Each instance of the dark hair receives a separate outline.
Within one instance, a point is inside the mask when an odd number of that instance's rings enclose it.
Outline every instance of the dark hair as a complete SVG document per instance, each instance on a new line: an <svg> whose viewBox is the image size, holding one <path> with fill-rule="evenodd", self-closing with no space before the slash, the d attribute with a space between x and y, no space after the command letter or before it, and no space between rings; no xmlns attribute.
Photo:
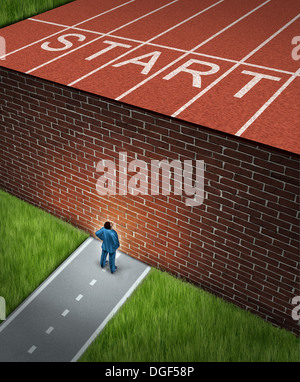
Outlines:
<svg viewBox="0 0 300 382"><path fill-rule="evenodd" d="M107 229L111 229L111 224L108 220L106 223L105 221L104 227Z"/></svg>

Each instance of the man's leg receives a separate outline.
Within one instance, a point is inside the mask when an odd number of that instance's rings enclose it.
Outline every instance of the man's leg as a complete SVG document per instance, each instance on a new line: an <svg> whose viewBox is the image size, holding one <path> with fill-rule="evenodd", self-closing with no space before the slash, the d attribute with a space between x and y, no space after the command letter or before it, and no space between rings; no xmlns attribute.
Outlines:
<svg viewBox="0 0 300 382"><path fill-rule="evenodd" d="M100 263L100 265L103 269L106 263L106 260L108 252L106 250L102 249L102 253Z"/></svg>
<svg viewBox="0 0 300 382"><path fill-rule="evenodd" d="M109 253L109 262L111 273L114 273L117 267L115 265L115 258L116 252L112 253Z"/></svg>

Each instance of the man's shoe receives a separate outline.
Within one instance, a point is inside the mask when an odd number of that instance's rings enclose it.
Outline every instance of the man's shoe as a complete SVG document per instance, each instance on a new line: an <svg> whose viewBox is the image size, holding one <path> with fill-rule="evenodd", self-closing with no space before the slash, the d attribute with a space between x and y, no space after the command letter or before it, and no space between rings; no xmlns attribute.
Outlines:
<svg viewBox="0 0 300 382"><path fill-rule="evenodd" d="M111 271L112 274L116 272L117 268L117 266L115 266L115 272L113 272Z"/></svg>
<svg viewBox="0 0 300 382"><path fill-rule="evenodd" d="M104 266L103 267L100 263L101 268L103 268L107 265L108 261L107 259Z"/></svg>

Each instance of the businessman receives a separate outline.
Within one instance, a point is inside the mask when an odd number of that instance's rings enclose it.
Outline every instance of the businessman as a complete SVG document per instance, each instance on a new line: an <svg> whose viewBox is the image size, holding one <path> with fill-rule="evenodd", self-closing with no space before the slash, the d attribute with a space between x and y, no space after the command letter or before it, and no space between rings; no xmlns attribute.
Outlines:
<svg viewBox="0 0 300 382"><path fill-rule="evenodd" d="M102 246L102 253L100 263L100 264L103 269L107 262L106 260L107 256L108 253L109 255L109 264L112 275L117 270L117 266L115 266L115 258L117 247L118 249L120 245L117 232L111 227L113 227L113 223L109 222L105 222L104 227L99 230L94 234L103 241Z"/></svg>

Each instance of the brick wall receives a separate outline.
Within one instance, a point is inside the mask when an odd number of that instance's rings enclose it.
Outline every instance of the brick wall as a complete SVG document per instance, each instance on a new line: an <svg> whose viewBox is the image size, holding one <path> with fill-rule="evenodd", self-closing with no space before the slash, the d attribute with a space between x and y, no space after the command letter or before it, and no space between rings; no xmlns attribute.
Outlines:
<svg viewBox="0 0 300 382"><path fill-rule="evenodd" d="M291 317L293 297L299 295L299 182L299 156L181 121L156 114L9 70L0 67L0 125L1 130L0 151L0 187L5 190L93 234L107 220L114 221L121 240L121 250L153 266L172 272L175 276L185 278L213 293L299 335L299 326ZM98 162L106 158L115 162L118 176L119 152L127 152L128 162L138 159L150 164L152 159L165 160L203 160L205 164L204 203L198 206L185 206L186 195L162 194L162 187L159 195L119 195L99 196L96 190L96 182L103 173L96 171Z"/></svg>

